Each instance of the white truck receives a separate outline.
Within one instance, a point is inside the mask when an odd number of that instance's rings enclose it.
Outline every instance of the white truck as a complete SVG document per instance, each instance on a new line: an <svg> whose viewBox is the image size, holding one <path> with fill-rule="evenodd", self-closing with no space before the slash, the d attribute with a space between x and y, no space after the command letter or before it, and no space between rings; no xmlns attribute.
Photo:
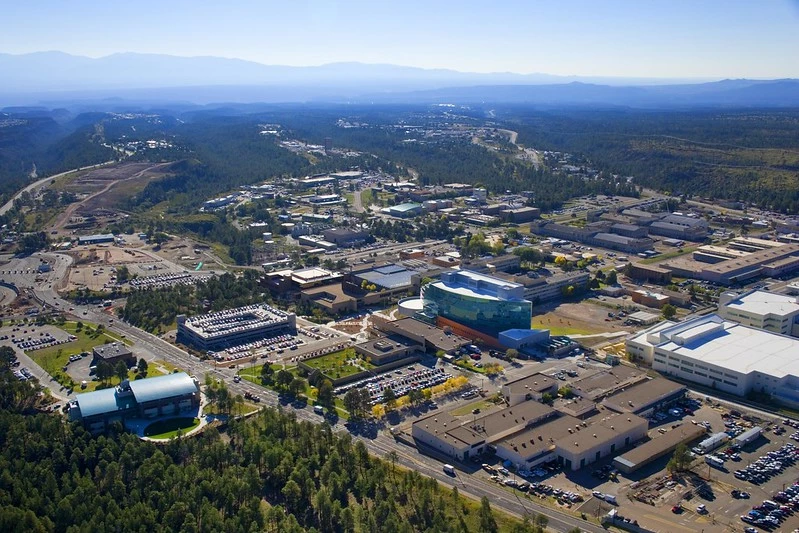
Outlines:
<svg viewBox="0 0 799 533"><path fill-rule="evenodd" d="M456 474L455 468L451 465L446 463L443 467L443 471L447 474L451 476L455 476Z"/></svg>

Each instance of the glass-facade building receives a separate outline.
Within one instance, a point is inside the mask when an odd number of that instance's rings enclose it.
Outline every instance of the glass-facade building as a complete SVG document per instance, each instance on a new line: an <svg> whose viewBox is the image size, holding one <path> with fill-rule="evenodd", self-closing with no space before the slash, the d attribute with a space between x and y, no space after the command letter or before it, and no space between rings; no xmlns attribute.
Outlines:
<svg viewBox="0 0 799 533"><path fill-rule="evenodd" d="M520 284L469 271L454 271L442 274L441 280L427 284L422 289L421 294L424 304L423 313L428 316L440 316L481 332L496 337L499 332L514 328L529 329L531 325L532 311L532 303L523 298L524 287Z"/></svg>

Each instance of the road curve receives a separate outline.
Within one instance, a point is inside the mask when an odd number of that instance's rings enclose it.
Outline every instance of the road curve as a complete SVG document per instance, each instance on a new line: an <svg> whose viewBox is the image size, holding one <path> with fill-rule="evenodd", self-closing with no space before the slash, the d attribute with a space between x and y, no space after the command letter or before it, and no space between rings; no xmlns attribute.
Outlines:
<svg viewBox="0 0 799 533"><path fill-rule="evenodd" d="M106 162L90 166L82 167L42 178L26 186L18 192L7 202L0 208L0 215L3 215L11 209L15 200L20 197L25 192L30 192L39 187L43 186L51 180L52 180L79 170L86 170L98 168L107 165L115 163L117 160L111 160Z"/></svg>

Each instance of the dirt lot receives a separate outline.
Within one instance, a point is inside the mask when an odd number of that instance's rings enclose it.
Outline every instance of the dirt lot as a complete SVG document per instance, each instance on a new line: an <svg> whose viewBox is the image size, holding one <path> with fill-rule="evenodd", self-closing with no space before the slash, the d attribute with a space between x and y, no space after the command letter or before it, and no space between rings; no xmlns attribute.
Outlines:
<svg viewBox="0 0 799 533"><path fill-rule="evenodd" d="M593 335L606 332L620 334L620 332L634 332L635 328L623 325L622 320L606 320L608 313L614 309L586 301L577 303L545 304L534 306L533 327L549 329L552 335Z"/></svg>
<svg viewBox="0 0 799 533"><path fill-rule="evenodd" d="M70 253L76 262L69 272L68 290L86 287L92 290L101 290L113 284L111 277L117 266L126 265L130 271L131 275L148 276L158 274L183 272L181 267L163 259L153 252L132 248L128 246L122 247L109 245L83 246L77 248Z"/></svg>
<svg viewBox="0 0 799 533"><path fill-rule="evenodd" d="M89 195L80 204L80 211L91 211L97 209L115 209L120 202L145 186L148 181L164 175L164 171L170 163L158 164L154 165L147 162L131 162L112 167L101 168L80 174L75 178L61 185L61 189L81 195Z"/></svg>

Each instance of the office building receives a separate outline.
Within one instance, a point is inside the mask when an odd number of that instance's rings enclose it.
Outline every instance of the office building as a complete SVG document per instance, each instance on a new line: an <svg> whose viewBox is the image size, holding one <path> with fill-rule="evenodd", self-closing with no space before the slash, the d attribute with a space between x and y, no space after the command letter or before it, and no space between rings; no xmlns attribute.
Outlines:
<svg viewBox="0 0 799 533"><path fill-rule="evenodd" d="M590 273L583 271L578 271L557 273L550 276L543 276L531 271L526 275L517 275L497 274L497 276L524 286L524 299L531 301L535 304L559 300L572 288L572 292L578 292L585 289L590 279Z"/></svg>
<svg viewBox="0 0 799 533"><path fill-rule="evenodd" d="M115 365L120 361L124 361L127 366L132 366L136 360L129 348L120 342L111 342L113 343L99 345L93 348L92 353L93 359L93 363L96 364L103 361L111 365Z"/></svg>
<svg viewBox="0 0 799 533"><path fill-rule="evenodd" d="M411 218L422 213L422 205L418 203L404 203L398 205L385 208L381 211L389 215L400 218Z"/></svg>
<svg viewBox="0 0 799 533"><path fill-rule="evenodd" d="M682 399L687 391L685 386L666 379L648 379L625 388L604 398L602 405L613 411L621 413L632 413L644 417L651 415L655 410L662 409Z"/></svg>
<svg viewBox="0 0 799 533"><path fill-rule="evenodd" d="M507 404L511 407L530 400L537 401L541 401L544 394L549 393L554 397L557 393L558 387L558 380L543 374L538 373L507 383L501 387L501 393Z"/></svg>
<svg viewBox="0 0 799 533"><path fill-rule="evenodd" d="M346 228L333 228L322 231L323 236L325 240L333 243L339 246L346 247L362 244L369 236L368 232L361 230L354 230Z"/></svg>
<svg viewBox="0 0 799 533"><path fill-rule="evenodd" d="M102 430L110 423L116 421L124 421L131 418L149 418L195 412L200 406L200 393L199 384L186 373L174 373L168 375L131 381L124 380L119 386L76 395L76 399L70 403L69 415L71 419L80 421L90 430Z"/></svg>
<svg viewBox="0 0 799 533"><path fill-rule="evenodd" d="M441 280L430 283L422 288L421 296L424 301L425 311L433 316L440 317L479 332L495 337L502 331L510 329L530 329L532 313L532 303L524 298L524 288L521 284L510 282L494 277L466 270L441 273Z"/></svg>
<svg viewBox="0 0 799 533"><path fill-rule="evenodd" d="M399 335L384 336L354 345L355 351L374 365L379 366L398 361L416 357L421 351L421 347L419 344Z"/></svg>
<svg viewBox="0 0 799 533"><path fill-rule="evenodd" d="M649 234L684 240L697 241L702 241L707 238L708 232L708 224L705 220L698 218L694 218L675 214L671 214L658 221L652 222L649 226Z"/></svg>

